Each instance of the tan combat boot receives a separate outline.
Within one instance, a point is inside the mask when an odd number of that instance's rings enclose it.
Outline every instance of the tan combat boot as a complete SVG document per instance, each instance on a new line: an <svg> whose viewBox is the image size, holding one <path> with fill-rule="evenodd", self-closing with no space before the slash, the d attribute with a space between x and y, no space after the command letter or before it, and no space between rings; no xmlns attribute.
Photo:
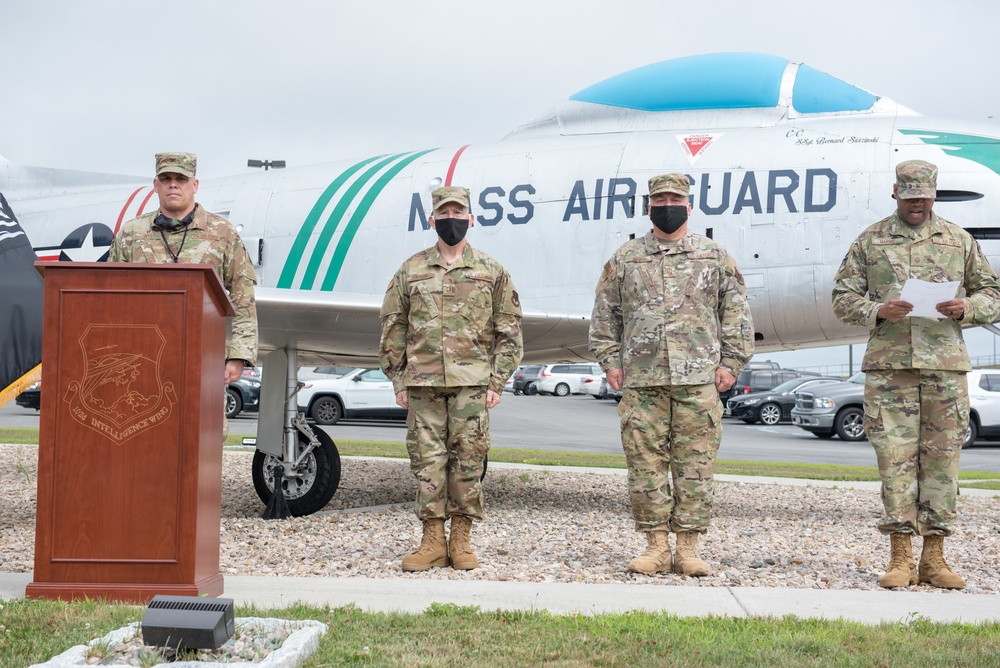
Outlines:
<svg viewBox="0 0 1000 668"><path fill-rule="evenodd" d="M440 519L423 520L423 534L420 547L415 551L403 558L401 567L403 571L424 571L436 567L445 567L449 565L448 551L445 537L444 520Z"/></svg>
<svg viewBox="0 0 1000 668"><path fill-rule="evenodd" d="M698 532L678 532L676 551L674 555L674 573L696 577L706 576L710 573L707 563L698 556L696 548L698 539Z"/></svg>
<svg viewBox="0 0 1000 668"><path fill-rule="evenodd" d="M923 547L919 567L919 582L931 584L936 587L950 589L962 589L965 585L964 579L954 573L946 562L944 556L944 536L938 535L928 535L923 537Z"/></svg>
<svg viewBox="0 0 1000 668"><path fill-rule="evenodd" d="M879 585L886 588L903 587L917 584L918 580L916 564L912 554L911 535L894 531L890 534L891 546L891 557L887 571L879 579Z"/></svg>
<svg viewBox="0 0 1000 668"><path fill-rule="evenodd" d="M657 573L669 573L672 569L672 557L669 542L669 532L664 530L654 530L646 533L648 546L643 554L631 560L627 565L628 571L649 575Z"/></svg>
<svg viewBox="0 0 1000 668"><path fill-rule="evenodd" d="M479 564L478 560L470 545L471 531L473 519L465 515L452 515L451 520L451 528L448 549L452 567L459 570L469 570L478 568Z"/></svg>

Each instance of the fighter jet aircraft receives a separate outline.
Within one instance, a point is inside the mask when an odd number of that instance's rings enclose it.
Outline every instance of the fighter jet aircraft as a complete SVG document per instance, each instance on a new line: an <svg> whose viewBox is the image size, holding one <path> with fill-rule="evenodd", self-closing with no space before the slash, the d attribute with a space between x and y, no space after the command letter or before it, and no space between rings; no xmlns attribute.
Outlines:
<svg viewBox="0 0 1000 668"><path fill-rule="evenodd" d="M1000 140L996 126L935 120L806 65L762 53L721 53L673 59L632 70L585 88L493 144L427 149L201 181L198 202L237 223L258 272L257 299L265 376L253 477L262 501L271 497L273 466L283 463L285 492L294 515L315 512L330 499L339 481L339 458L332 440L294 415L295 368L315 364L376 365L380 305L387 282L403 259L437 240L427 221L431 189L446 183L470 187L475 221L469 241L501 261L514 277L524 309L526 361L585 357L593 291L602 266L619 245L651 228L646 214L646 179L664 171L684 171L692 183L691 231L715 238L733 254L746 280L759 351L861 341L865 333L838 322L829 304L832 278L851 241L865 227L891 213L895 164L905 159L927 159L940 167L937 213L968 228L995 266L1000 266L1000 228L995 221L1000 184ZM118 177L0 164L0 187L43 260L100 260L123 222L156 206L150 177Z"/></svg>

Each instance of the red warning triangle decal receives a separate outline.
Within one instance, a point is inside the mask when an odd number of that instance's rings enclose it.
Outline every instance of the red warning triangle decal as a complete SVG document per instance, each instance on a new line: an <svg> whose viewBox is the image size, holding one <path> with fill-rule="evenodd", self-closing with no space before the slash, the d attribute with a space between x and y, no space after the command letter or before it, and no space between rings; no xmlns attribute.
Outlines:
<svg viewBox="0 0 1000 668"><path fill-rule="evenodd" d="M696 156L706 147L711 143L712 137L710 136L696 136L692 137L684 137L683 140L689 151L692 156Z"/></svg>
<svg viewBox="0 0 1000 668"><path fill-rule="evenodd" d="M684 154L688 157L689 162L693 164L701 154L705 152L708 148L712 144L724 134L722 133L712 134L676 135Z"/></svg>

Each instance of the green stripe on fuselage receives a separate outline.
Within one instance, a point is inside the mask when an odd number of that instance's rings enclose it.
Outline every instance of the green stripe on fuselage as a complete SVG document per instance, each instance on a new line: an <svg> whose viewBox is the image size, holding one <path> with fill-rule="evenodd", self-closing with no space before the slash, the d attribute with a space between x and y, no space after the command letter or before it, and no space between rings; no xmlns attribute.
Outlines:
<svg viewBox="0 0 1000 668"><path fill-rule="evenodd" d="M377 198L392 179L403 169L417 159L437 149L431 149L416 153L401 161L386 172L367 193L347 224L337 246L321 287L322 290L332 290L338 278L351 244L364 218Z"/></svg>
<svg viewBox="0 0 1000 668"><path fill-rule="evenodd" d="M389 157L376 163L355 180L342 196L325 224L314 248L299 288L306 290L312 289L317 274L335 232L339 224L353 200L365 185L383 168L407 154L401 153Z"/></svg>
<svg viewBox="0 0 1000 668"><path fill-rule="evenodd" d="M309 239L322 213L338 189L354 174L363 167L382 156L375 156L351 166L341 174L325 189L312 208L298 232L292 247L287 257L277 284L278 288L291 288L297 270L301 262L303 253L307 247Z"/></svg>
<svg viewBox="0 0 1000 668"><path fill-rule="evenodd" d="M954 133L944 133L930 130L898 129L901 134L917 136L923 143L938 146L945 152L957 157L970 160L982 165L995 173L1000 174L1000 139L984 136Z"/></svg>

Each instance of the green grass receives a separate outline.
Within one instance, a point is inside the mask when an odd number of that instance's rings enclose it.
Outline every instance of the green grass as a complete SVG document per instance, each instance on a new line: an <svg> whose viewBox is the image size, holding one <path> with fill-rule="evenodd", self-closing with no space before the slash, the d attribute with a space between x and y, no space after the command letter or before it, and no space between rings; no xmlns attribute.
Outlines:
<svg viewBox="0 0 1000 668"><path fill-rule="evenodd" d="M996 480L991 481L975 482L970 482L962 484L961 487L966 488L972 488L992 490L1000 490L1000 481Z"/></svg>
<svg viewBox="0 0 1000 668"><path fill-rule="evenodd" d="M15 444L38 444L38 428L0 428L0 443Z"/></svg>
<svg viewBox="0 0 1000 668"><path fill-rule="evenodd" d="M996 666L1000 653L1000 624L933 623L920 617L870 627L856 622L805 620L794 618L681 618L659 613L633 613L591 616L572 615L558 616L542 611L479 612L478 608L435 603L421 614L369 613L350 607L332 609L297 605L281 609L237 608L236 615L319 620L331 626L315 654L302 665L306 668L333 666L436 666L440 665L493 666L720 666ZM144 608L131 606L14 600L4 602L0 617L0 666L21 666L44 661L58 653L141 618Z"/></svg>
<svg viewBox="0 0 1000 668"><path fill-rule="evenodd" d="M720 474L794 478L843 481L879 481L876 467L845 466L820 464L716 460L715 473ZM606 468L626 468L624 454L602 454L521 449L494 447L489 451L489 461L494 462L517 463L543 465ZM399 443L337 439L338 451L344 456L407 458L405 446ZM1000 472L964 471L959 474L960 480L1000 480Z"/></svg>
<svg viewBox="0 0 1000 668"><path fill-rule="evenodd" d="M719 474L828 480L851 482L879 480L877 469L873 467L845 466L819 464L716 460L715 472ZM624 454L606 454L506 448L495 447L490 450L489 459L493 462L518 463L540 465L601 468L626 468ZM360 440L338 439L336 443L341 456L407 458L405 445L401 443ZM0 428L0 443L38 444L38 430L28 428ZM962 471L959 475L959 480L1000 481L1000 472ZM244 435L230 433L224 445L231 447L240 446ZM964 486L988 489L999 489L991 482L975 482Z"/></svg>

